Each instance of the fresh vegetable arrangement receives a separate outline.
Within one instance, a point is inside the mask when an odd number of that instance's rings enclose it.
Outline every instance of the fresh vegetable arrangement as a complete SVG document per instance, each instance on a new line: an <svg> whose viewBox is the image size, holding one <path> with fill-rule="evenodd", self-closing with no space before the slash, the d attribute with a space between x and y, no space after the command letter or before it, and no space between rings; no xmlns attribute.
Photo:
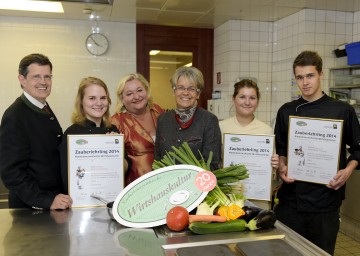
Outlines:
<svg viewBox="0 0 360 256"><path fill-rule="evenodd" d="M188 227L193 233L198 234L208 234L230 232L237 232L249 230L252 231L261 229L265 229L272 228L276 222L276 218L275 213L271 210L264 210L258 211L258 208L254 207L246 206L246 209L242 209L243 211L251 209L251 214L257 213L258 214L248 222L245 219L245 214L240 216L241 217L228 220L226 216L216 215L190 215L183 212L187 210L184 208L180 211L178 210L179 206L170 209L170 210L166 220L169 228L174 231L179 231L183 230ZM186 220L185 216L189 217Z"/></svg>
<svg viewBox="0 0 360 256"><path fill-rule="evenodd" d="M211 171L216 177L217 181L217 185L214 190L210 191L205 201L209 206L211 208L216 208L217 206L228 205L232 203L239 204L242 208L244 199L242 192L242 187L239 181L248 178L249 176L248 172L245 166L241 164L238 164ZM210 165L213 153L209 152L209 157L206 162L200 152L200 160L197 159L186 141L178 148L172 147L173 151L167 152L162 160L154 160L152 167L154 170L168 166L176 165L176 163L194 165L200 167L206 170L210 170Z"/></svg>
<svg viewBox="0 0 360 256"><path fill-rule="evenodd" d="M205 234L251 230L265 229L273 227L276 221L275 213L271 210L263 210L256 207L244 206L245 198L242 192L241 180L245 179L249 177L248 171L244 165L238 164L212 171L217 180L217 185L208 193L203 202L199 204L194 215L184 212L185 208L181 209L177 206L170 210L166 219L166 223L169 228L174 231L180 231L188 227L192 231L197 234ZM179 148L173 147L173 151L169 152L159 161L154 161L152 166L154 170L168 166L175 165L179 163L197 166L209 171L212 158L212 152L210 152L209 157L206 162L200 152L201 159L196 159L189 145L185 142Z"/></svg>
<svg viewBox="0 0 360 256"><path fill-rule="evenodd" d="M201 159L199 161L195 156L187 142L185 142L178 148L172 147L173 151L167 152L161 160L154 160L152 165L152 169L154 170L168 166L176 165L177 163L184 164L194 165L202 168L206 170L210 170L210 164L212 160L212 152L209 153L209 157L206 162L200 152ZM249 177L248 171L245 165L240 164L236 164L231 166L212 171L217 179L217 184L226 194L235 193L241 193L242 189L241 184L230 184L232 183L236 183L240 180L245 179Z"/></svg>

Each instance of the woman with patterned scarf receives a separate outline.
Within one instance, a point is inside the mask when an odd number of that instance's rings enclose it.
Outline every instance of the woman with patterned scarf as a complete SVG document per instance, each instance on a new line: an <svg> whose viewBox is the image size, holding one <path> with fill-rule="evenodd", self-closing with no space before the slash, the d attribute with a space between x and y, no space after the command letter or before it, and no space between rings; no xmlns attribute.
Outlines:
<svg viewBox="0 0 360 256"><path fill-rule="evenodd" d="M198 107L197 101L204 86L204 80L201 71L194 67L180 67L175 72L170 80L176 103L176 109L172 110L160 115L157 122L157 126L154 156L154 160L161 160L167 151L172 151L172 146L180 147L183 142L187 142L197 158L200 159L199 151L206 161L211 151L213 152L213 156L211 164L211 170L219 169L221 162L221 132L219 126L218 118L213 114L202 108Z"/></svg>

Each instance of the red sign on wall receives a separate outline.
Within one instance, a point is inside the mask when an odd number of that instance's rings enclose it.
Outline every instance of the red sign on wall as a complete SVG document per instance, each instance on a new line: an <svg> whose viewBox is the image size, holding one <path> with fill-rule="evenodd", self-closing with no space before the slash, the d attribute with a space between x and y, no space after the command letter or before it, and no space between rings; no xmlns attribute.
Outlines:
<svg viewBox="0 0 360 256"><path fill-rule="evenodd" d="M221 72L217 72L216 74L217 78L217 84L221 84Z"/></svg>

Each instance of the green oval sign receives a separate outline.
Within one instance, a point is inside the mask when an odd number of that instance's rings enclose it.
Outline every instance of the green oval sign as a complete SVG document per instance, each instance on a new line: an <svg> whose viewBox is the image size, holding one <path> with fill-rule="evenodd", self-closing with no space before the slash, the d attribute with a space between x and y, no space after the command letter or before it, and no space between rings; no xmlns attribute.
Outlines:
<svg viewBox="0 0 360 256"><path fill-rule="evenodd" d="M175 165L173 166L165 167L148 173L142 176L130 184L122 190L115 200L112 211L115 219L122 225L130 227L152 227L162 225L166 223L166 215L171 208L178 205L185 207L189 212L195 208L201 203L208 193L198 189L195 184L195 178L198 173L205 170L196 166L188 165Z"/></svg>

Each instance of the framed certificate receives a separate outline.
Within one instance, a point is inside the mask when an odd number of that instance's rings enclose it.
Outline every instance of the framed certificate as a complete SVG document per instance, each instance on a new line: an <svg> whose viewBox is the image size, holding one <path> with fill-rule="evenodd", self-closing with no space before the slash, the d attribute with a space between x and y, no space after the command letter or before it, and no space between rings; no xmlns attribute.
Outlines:
<svg viewBox="0 0 360 256"><path fill-rule="evenodd" d="M117 196L122 190L124 186L124 144L123 135L68 135L68 174L69 194L73 200L73 207L99 206L104 204L91 197L92 194L95 194L110 202L115 200Z"/></svg>
<svg viewBox="0 0 360 256"><path fill-rule="evenodd" d="M249 178L241 181L244 187L244 194L248 199L265 200L270 201L272 192L272 172L271 159L274 149L274 135L259 135L235 134L225 133L224 136L223 155L224 153L223 162L224 167L234 164L244 164L248 170Z"/></svg>
<svg viewBox="0 0 360 256"><path fill-rule="evenodd" d="M314 183L328 184L332 178L336 175L339 167L340 147L342 138L343 120L323 119L312 118L293 116L289 116L288 153L287 159L288 163L288 177L298 180L306 181Z"/></svg>

